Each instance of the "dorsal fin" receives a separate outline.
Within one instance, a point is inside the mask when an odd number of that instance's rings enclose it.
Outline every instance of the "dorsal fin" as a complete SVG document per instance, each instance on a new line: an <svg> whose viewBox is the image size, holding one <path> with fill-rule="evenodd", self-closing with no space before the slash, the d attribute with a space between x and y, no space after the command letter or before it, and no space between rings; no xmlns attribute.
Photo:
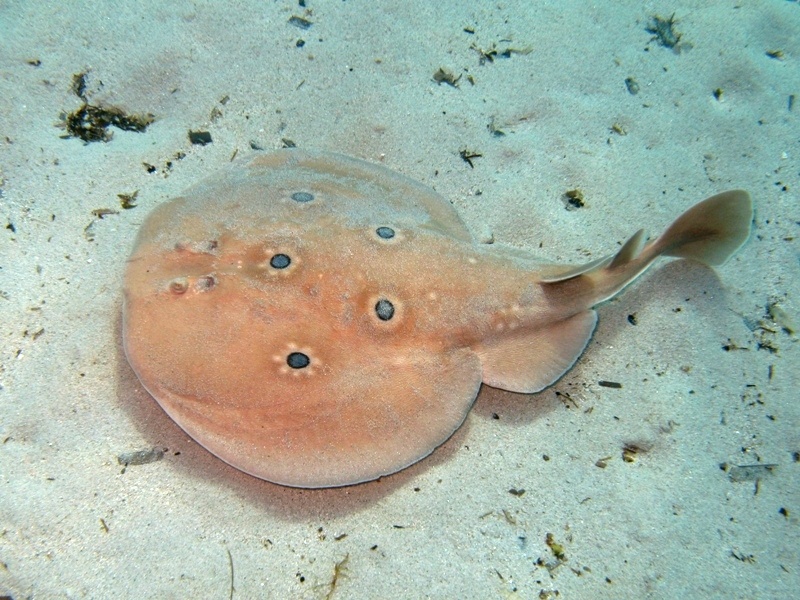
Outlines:
<svg viewBox="0 0 800 600"><path fill-rule="evenodd" d="M634 258L639 255L644 241L644 229L640 229L633 235L629 238L607 266L608 269L613 269L629 262Z"/></svg>

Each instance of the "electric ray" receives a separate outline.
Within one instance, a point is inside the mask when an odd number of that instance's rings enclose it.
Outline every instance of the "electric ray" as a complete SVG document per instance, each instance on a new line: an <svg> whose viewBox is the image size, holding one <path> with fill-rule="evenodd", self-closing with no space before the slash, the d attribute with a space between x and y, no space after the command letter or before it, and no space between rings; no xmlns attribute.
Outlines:
<svg viewBox="0 0 800 600"><path fill-rule="evenodd" d="M287 486L316 488L355 484L399 471L431 453L461 426L483 383L514 392L534 393L552 384L571 367L586 346L596 323L595 305L615 295L661 255L695 259L710 265L721 264L748 239L752 214L751 199L740 189L713 196L686 211L659 237L646 245L640 230L615 254L582 266L543 265L519 250L476 244L450 203L430 188L380 166L344 156L292 149L259 156L234 164L155 209L143 223L126 270L124 286L124 346L129 361L145 388L189 435L222 460L251 475Z"/></svg>

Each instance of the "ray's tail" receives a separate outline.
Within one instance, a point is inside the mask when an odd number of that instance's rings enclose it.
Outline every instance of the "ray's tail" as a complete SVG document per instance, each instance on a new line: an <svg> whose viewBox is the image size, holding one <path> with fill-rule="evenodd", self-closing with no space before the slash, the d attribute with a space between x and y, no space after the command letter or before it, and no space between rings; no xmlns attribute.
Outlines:
<svg viewBox="0 0 800 600"><path fill-rule="evenodd" d="M656 259L662 255L696 260L709 265L721 265L748 239L752 217L752 202L746 191L734 190L715 195L695 205L680 216L655 240L644 245L644 231L640 230L630 238L616 254L579 266L553 266L536 274L544 298L537 310L547 318L536 322L536 310L531 326L503 332L474 345L473 349L481 361L483 382L491 386L523 393L534 393L552 384L572 366L587 345L597 319L593 306L616 295L639 275Z"/></svg>
<svg viewBox="0 0 800 600"><path fill-rule="evenodd" d="M658 238L642 247L644 232L640 230L630 238L608 264L591 273L601 301L613 296L644 272L652 262L660 256L667 256L694 260L710 266L719 266L726 262L748 239L753 215L752 202L749 194L743 190L730 190L710 197L693 206L678 217Z"/></svg>
<svg viewBox="0 0 800 600"><path fill-rule="evenodd" d="M710 266L719 266L728 260L748 239L753 215L752 202L749 194L742 190L731 190L710 197L693 206L677 218L659 237L643 246L644 230L637 231L615 255L556 275L543 280L544 283L556 284L582 278L583 288L593 299L594 305L614 296L646 270L651 263L661 255L695 260Z"/></svg>

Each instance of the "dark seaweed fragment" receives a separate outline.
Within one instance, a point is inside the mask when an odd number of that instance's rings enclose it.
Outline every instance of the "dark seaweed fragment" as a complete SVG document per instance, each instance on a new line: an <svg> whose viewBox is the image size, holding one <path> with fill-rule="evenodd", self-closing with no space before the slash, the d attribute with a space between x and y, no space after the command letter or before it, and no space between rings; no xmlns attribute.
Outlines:
<svg viewBox="0 0 800 600"><path fill-rule="evenodd" d="M84 103L81 107L63 117L67 133L64 137L69 138L76 137L87 143L99 141L108 142L112 137L112 133L106 130L112 126L125 131L143 132L154 120L153 114L130 115L118 108L111 106L107 107L92 105Z"/></svg>
<svg viewBox="0 0 800 600"><path fill-rule="evenodd" d="M85 94L87 85L86 80L88 73L86 72L81 72L73 75L71 88L72 92L80 98L85 100Z"/></svg>
<svg viewBox="0 0 800 600"><path fill-rule="evenodd" d="M461 159L465 162L472 168L474 168L473 160L477 158L481 158L483 155L477 152L471 151L466 149L462 149L459 153Z"/></svg>
<svg viewBox="0 0 800 600"><path fill-rule="evenodd" d="M457 77L451 72L443 68L439 68L433 75L433 80L438 84L445 83L453 87L458 88L458 82L461 78L461 74Z"/></svg>
<svg viewBox="0 0 800 600"><path fill-rule="evenodd" d="M676 21L673 14L668 18L664 18L658 15L652 16L649 24L646 28L646 31L654 36L652 39L658 41L659 45L678 51L682 34L675 29Z"/></svg>
<svg viewBox="0 0 800 600"><path fill-rule="evenodd" d="M206 131L200 131L190 130L188 134L189 139L191 144L204 146L213 142L210 132Z"/></svg>
<svg viewBox="0 0 800 600"><path fill-rule="evenodd" d="M302 17L297 16L293 16L289 18L288 23L299 28L304 30L308 30L314 23Z"/></svg>
<svg viewBox="0 0 800 600"><path fill-rule="evenodd" d="M627 77L624 81L627 91L632 95L636 95L640 92L640 87L637 81L632 77Z"/></svg>
<svg viewBox="0 0 800 600"><path fill-rule="evenodd" d="M585 207L585 198L583 193L579 188L569 190L564 193L564 197L566 204L566 210L573 210Z"/></svg>

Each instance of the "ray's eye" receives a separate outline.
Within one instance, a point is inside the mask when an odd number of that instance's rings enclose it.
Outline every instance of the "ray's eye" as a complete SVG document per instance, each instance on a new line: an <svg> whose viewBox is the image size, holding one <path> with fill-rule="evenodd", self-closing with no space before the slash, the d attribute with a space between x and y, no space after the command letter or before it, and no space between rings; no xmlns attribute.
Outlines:
<svg viewBox="0 0 800 600"><path fill-rule="evenodd" d="M387 321L391 319L394 315L395 310L393 304L389 300L385 299L380 299L375 306L375 311L379 319L383 321Z"/></svg>
<svg viewBox="0 0 800 600"><path fill-rule="evenodd" d="M283 269L287 267L291 264L291 260L289 256L285 254L280 253L273 256L270 260L270 266L276 269Z"/></svg>
<svg viewBox="0 0 800 600"><path fill-rule="evenodd" d="M301 369L307 367L310 363L310 358L306 354L299 352L291 352L287 357L287 361L288 366L294 369Z"/></svg>
<svg viewBox="0 0 800 600"><path fill-rule="evenodd" d="M314 200L314 195L308 192L295 192L291 194L291 198L295 201L301 203L306 203L310 202Z"/></svg>
<svg viewBox="0 0 800 600"><path fill-rule="evenodd" d="M395 232L392 228L385 226L381 226L376 229L376 234L381 238L386 240L391 239L395 236Z"/></svg>
<svg viewBox="0 0 800 600"><path fill-rule="evenodd" d="M216 278L212 275L206 275L198 278L196 286L198 290L203 291L208 291L212 289L217 284Z"/></svg>
<svg viewBox="0 0 800 600"><path fill-rule="evenodd" d="M172 293L178 295L184 294L188 289L188 278L183 277L172 280L169 284L169 288Z"/></svg>

